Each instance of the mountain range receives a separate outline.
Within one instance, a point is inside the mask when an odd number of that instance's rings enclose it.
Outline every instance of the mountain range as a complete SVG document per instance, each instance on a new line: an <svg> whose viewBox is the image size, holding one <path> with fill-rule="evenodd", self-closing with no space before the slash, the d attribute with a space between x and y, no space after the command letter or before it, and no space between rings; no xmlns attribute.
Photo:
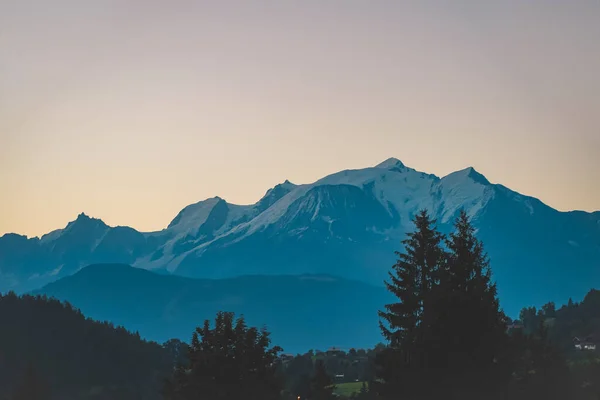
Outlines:
<svg viewBox="0 0 600 400"><path fill-rule="evenodd" d="M234 205L217 196L185 207L164 230L156 232L141 232L129 227L111 227L82 213L65 227L34 239L12 233L0 237L0 290L30 291L75 273L87 265L97 263L123 263L162 274L193 278L224 279L250 275L286 275L323 274L381 287L406 234L413 229L411 219L419 209L429 209L442 232L449 232L460 209L464 208L472 219L478 234L488 251L502 306L511 316L515 316L522 306L540 304L547 301L566 302L570 296L577 297L600 285L600 212L559 212L535 198L520 194L504 186L491 183L472 167L441 177L414 170L393 158L373 167L342 171L325 177L311 184L296 185L287 181L272 188L254 205Z"/></svg>

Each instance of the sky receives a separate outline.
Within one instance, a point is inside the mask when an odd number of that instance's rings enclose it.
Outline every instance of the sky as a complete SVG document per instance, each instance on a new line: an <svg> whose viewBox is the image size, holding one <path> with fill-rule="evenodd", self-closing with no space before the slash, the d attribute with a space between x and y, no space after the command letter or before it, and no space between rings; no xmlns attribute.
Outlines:
<svg viewBox="0 0 600 400"><path fill-rule="evenodd" d="M185 205L217 195L235 204L255 203L269 188L287 179L295 183L309 183L338 170L371 166L393 156L415 169L442 176L471 165L493 182L537 198L560 210L600 210L600 0L409 1L385 0L210 1L100 0L0 0L0 234L11 232L36 236L64 226L82 211L111 225L128 225L142 231L162 230Z"/></svg>

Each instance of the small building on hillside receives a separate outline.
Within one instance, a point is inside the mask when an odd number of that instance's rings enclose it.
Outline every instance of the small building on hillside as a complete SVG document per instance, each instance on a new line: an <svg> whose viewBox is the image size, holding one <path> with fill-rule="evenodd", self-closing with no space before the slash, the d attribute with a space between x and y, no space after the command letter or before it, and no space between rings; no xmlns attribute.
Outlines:
<svg viewBox="0 0 600 400"><path fill-rule="evenodd" d="M577 337L576 336L573 340L574 346L576 350L589 351L595 351L596 349L596 342L593 337L589 336L584 339L583 340Z"/></svg>

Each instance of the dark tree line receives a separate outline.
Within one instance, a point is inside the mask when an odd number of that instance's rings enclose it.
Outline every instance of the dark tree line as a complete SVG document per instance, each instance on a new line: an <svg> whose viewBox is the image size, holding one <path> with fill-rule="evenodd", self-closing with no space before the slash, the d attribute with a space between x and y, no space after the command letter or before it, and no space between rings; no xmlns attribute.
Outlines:
<svg viewBox="0 0 600 400"><path fill-rule="evenodd" d="M145 399L158 398L161 379L169 373L170 361L167 354L160 345L144 341L137 335L108 323L96 322L86 318L69 304L42 297L20 296L11 293L0 296L0 399L28 399L33 400L53 398L135 399L138 394Z"/></svg>
<svg viewBox="0 0 600 400"><path fill-rule="evenodd" d="M541 331L546 341L553 344L553 349L559 353L554 358L560 357L565 358L569 364L571 385L577 388L577 395L583 398L597 400L600 396L600 359L596 350L577 349L575 345L578 339L580 343L591 343L600 346L600 291L592 289L581 302L575 302L571 299L564 305L559 308L552 302L545 304L541 308L527 307L522 309L518 323L522 324L524 333L530 336L540 336Z"/></svg>
<svg viewBox="0 0 600 400"><path fill-rule="evenodd" d="M281 382L277 374L277 356L281 349L277 347L270 347L269 333L265 329L261 330L246 325L243 316L234 321L234 313L222 312L216 316L214 327L210 327L210 321L206 320L202 328L197 328L193 335L188 351L188 362L177 366L171 380L167 381L164 391L165 398L171 400L183 400L204 398L209 399L234 399L238 398L272 400L279 399L282 389Z"/></svg>
<svg viewBox="0 0 600 400"><path fill-rule="evenodd" d="M381 345L371 349L351 349L347 352L338 350L334 351L315 351L311 350L304 354L298 354L290 359L289 356L282 362L282 370L285 382L285 390L293 394L301 395L302 398L306 398L308 385L306 384L315 373L317 360L322 362L328 375L335 378L333 383L342 384L356 382L367 382L372 380L374 376L373 365L376 354L385 346Z"/></svg>
<svg viewBox="0 0 600 400"><path fill-rule="evenodd" d="M587 293L582 302L575 302L571 300L566 304L557 309L555 303L551 302L544 305L538 309L535 307L527 307L522 309L520 315L520 321L523 325L525 332L530 333L536 330L542 322L547 328L549 337L564 353L573 353L574 349L573 342L574 337L583 340L600 341L600 291L594 289Z"/></svg>

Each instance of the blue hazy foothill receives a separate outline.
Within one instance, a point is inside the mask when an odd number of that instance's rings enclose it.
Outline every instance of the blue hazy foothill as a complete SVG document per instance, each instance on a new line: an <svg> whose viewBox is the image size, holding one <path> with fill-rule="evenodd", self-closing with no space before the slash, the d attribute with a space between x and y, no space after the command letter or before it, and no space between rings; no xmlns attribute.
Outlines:
<svg viewBox="0 0 600 400"><path fill-rule="evenodd" d="M201 325L204 319L211 318L219 311L231 311L244 316L250 325L267 327L272 334L273 341L289 352L301 352L312 348L325 350L332 346L347 348L359 346L370 347L382 341L377 328L378 321L376 311L392 299L384 288L324 275L280 276L248 276L217 280L197 279L162 275L120 264L96 264L85 268L74 275L50 284L33 294L44 294L62 300L66 300L79 308L87 316L97 320L109 320L132 331L138 331L144 337L161 343L171 338L177 338L188 341L195 327Z"/></svg>

